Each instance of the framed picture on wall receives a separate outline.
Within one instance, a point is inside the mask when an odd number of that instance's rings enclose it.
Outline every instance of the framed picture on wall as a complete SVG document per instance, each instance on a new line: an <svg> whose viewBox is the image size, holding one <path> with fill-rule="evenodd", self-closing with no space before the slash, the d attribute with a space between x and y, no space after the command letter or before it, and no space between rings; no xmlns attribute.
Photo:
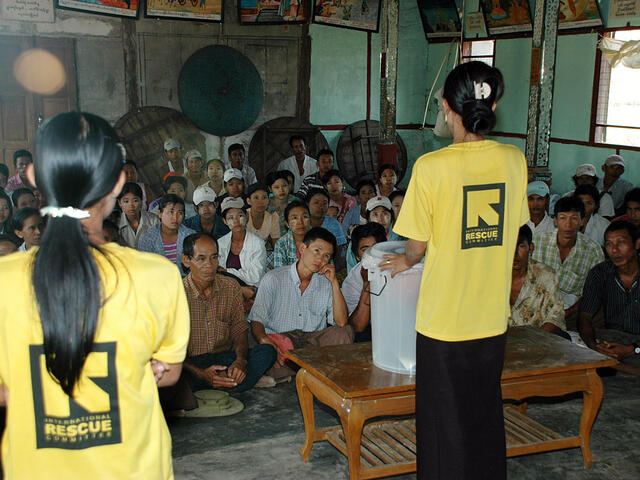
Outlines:
<svg viewBox="0 0 640 480"><path fill-rule="evenodd" d="M56 8L72 10L95 13L115 16L136 18L138 14L138 0L56 0Z"/></svg>
<svg viewBox="0 0 640 480"><path fill-rule="evenodd" d="M602 20L596 0L568 0L559 2L559 20L558 29L570 29L603 26Z"/></svg>
<svg viewBox="0 0 640 480"><path fill-rule="evenodd" d="M307 23L309 19L309 10L310 0L238 0L238 14L241 24L249 25L252 24L278 24Z"/></svg>
<svg viewBox="0 0 640 480"><path fill-rule="evenodd" d="M446 37L455 37L460 35L461 29L461 24L459 15L454 0L418 0L418 6L423 26L427 39Z"/></svg>
<svg viewBox="0 0 640 480"><path fill-rule="evenodd" d="M532 23L529 0L481 0L486 25L489 35L495 35L515 33L528 32L532 30Z"/></svg>
<svg viewBox="0 0 640 480"><path fill-rule="evenodd" d="M141 0L145 2L145 17L158 18L166 18L190 20L220 22L222 22L223 0Z"/></svg>
<svg viewBox="0 0 640 480"><path fill-rule="evenodd" d="M381 0L313 0L313 23L374 32L378 32L381 7Z"/></svg>

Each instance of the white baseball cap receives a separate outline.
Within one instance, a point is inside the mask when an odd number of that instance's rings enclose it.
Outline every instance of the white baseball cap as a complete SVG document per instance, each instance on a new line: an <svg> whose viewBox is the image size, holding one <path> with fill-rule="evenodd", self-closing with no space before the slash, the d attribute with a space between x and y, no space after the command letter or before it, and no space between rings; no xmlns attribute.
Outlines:
<svg viewBox="0 0 640 480"><path fill-rule="evenodd" d="M387 197L383 196L377 196L368 200L366 207L366 211L371 211L377 207L382 206L388 209L388 210L392 210L392 205L390 201Z"/></svg>
<svg viewBox="0 0 640 480"><path fill-rule="evenodd" d="M173 138L170 138L164 141L164 149L165 151L169 151L175 148L181 149L181 145L178 140Z"/></svg>
<svg viewBox="0 0 640 480"><path fill-rule="evenodd" d="M223 212L228 209L233 208L242 209L245 207L245 203L243 199L238 197L226 197L222 202L221 207L221 211Z"/></svg>
<svg viewBox="0 0 640 480"><path fill-rule="evenodd" d="M527 184L527 197L534 195L539 195L540 197L544 197L550 194L549 187L545 182L541 181L535 181Z"/></svg>
<svg viewBox="0 0 640 480"><path fill-rule="evenodd" d="M605 165L607 166L620 165L620 166L625 167L625 163L623 158L619 155L610 155L605 161Z"/></svg>
<svg viewBox="0 0 640 480"><path fill-rule="evenodd" d="M203 159L201 153L196 149L194 149L189 151L184 155L185 160L195 157Z"/></svg>
<svg viewBox="0 0 640 480"><path fill-rule="evenodd" d="M224 173L224 182L226 183L230 181L230 180L234 178L238 179L243 180L242 172L240 170L233 168L228 168Z"/></svg>
<svg viewBox="0 0 640 480"><path fill-rule="evenodd" d="M578 177L585 175L590 176L597 176L597 172L595 167L594 165L589 163L584 163L586 164L579 165L576 170L575 176Z"/></svg>
<svg viewBox="0 0 640 480"><path fill-rule="evenodd" d="M215 192L209 186L203 186L196 189L193 194L193 204L197 206L204 201L208 201L212 203L215 202L216 196Z"/></svg>

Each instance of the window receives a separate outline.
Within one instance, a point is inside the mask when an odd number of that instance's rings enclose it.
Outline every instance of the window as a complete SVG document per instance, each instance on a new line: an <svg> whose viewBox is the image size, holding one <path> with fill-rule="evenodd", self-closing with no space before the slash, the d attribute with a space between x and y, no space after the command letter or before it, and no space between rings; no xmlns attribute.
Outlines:
<svg viewBox="0 0 640 480"><path fill-rule="evenodd" d="M476 40L472 41L467 41L463 42L462 54L461 63L472 61L482 61L490 66L494 66L495 46L495 40Z"/></svg>
<svg viewBox="0 0 640 480"><path fill-rule="evenodd" d="M593 142L600 143L634 146L640 146L640 116L638 112L640 108L640 91L637 87L640 80L640 70L627 67L620 63L613 68L603 56L600 63L600 71L597 98L594 135ZM640 30L621 30L608 33L607 35L618 40L640 40Z"/></svg>

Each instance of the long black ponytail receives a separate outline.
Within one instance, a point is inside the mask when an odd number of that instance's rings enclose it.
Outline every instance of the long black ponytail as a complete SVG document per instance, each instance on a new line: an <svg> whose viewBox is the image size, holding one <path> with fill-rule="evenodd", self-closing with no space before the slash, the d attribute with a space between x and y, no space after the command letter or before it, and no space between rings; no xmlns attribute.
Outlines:
<svg viewBox="0 0 640 480"><path fill-rule="evenodd" d="M32 280L42 326L47 370L59 383L64 392L70 397L79 378L87 356L91 353L103 298L100 275L93 253L98 247L90 243L79 220L67 216L55 217L51 216L35 257ZM95 204L113 190L123 166L123 155L114 129L102 118L87 113L67 112L49 119L38 131L35 144L36 158L34 165L36 183L50 206L85 209Z"/></svg>

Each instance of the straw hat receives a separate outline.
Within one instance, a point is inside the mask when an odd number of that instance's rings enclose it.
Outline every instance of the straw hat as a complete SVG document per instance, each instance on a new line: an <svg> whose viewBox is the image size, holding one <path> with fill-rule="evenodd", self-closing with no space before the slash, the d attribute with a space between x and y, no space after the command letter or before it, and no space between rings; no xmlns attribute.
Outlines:
<svg viewBox="0 0 640 480"><path fill-rule="evenodd" d="M186 417L218 417L234 415L240 412L244 409L244 405L238 400L230 396L227 392L207 389L194 392L196 398L198 403L198 408L184 412Z"/></svg>

